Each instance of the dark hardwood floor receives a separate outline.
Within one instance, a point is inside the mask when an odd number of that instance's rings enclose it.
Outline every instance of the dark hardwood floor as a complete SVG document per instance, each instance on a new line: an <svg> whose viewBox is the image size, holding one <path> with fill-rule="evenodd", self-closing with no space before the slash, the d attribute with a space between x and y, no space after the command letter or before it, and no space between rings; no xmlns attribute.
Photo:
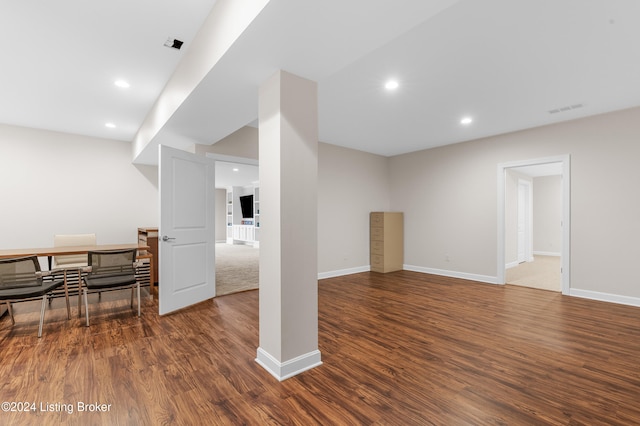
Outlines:
<svg viewBox="0 0 640 426"><path fill-rule="evenodd" d="M16 326L5 316L0 321L0 401L36 404L34 412L0 412L0 425L62 424L83 425L247 424L346 425L640 425L640 308L631 307L562 296L558 293L511 286L497 286L404 271L390 274L364 273L319 281L319 343L324 365L279 383L254 361L258 344L258 291L252 291L221 297L164 317L157 316L157 301L144 298L142 318L135 317L129 307L129 293L90 304L91 327L87 329L72 308L72 319L67 322L63 299L56 299L46 315L42 339L37 339L38 304L15 304ZM100 413L86 410L104 408Z"/></svg>

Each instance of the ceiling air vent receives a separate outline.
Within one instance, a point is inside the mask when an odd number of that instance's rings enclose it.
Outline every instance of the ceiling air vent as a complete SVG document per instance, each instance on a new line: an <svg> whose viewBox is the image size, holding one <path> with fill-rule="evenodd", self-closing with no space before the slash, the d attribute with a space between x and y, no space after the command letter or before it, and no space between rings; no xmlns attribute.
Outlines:
<svg viewBox="0 0 640 426"><path fill-rule="evenodd" d="M566 112L571 110L578 109L584 107L584 104L579 103L581 104L575 104L554 109L547 111L551 114L554 114L562 112Z"/></svg>
<svg viewBox="0 0 640 426"><path fill-rule="evenodd" d="M164 44L164 46L172 48L179 50L182 47L183 43L184 42L177 39L175 39L169 38Z"/></svg>

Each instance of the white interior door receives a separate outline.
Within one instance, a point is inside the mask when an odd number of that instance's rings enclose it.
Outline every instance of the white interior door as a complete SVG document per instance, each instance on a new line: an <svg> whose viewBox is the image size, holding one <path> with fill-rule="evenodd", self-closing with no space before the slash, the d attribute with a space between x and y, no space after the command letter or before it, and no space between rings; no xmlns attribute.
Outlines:
<svg viewBox="0 0 640 426"><path fill-rule="evenodd" d="M159 313L162 315L211 298L215 296L215 160L160 145L159 180L160 208L159 251Z"/></svg>

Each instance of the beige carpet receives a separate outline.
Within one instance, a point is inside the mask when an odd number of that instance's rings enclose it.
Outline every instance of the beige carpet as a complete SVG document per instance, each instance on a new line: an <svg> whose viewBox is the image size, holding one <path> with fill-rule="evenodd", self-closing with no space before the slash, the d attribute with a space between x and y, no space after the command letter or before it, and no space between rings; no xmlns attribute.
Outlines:
<svg viewBox="0 0 640 426"><path fill-rule="evenodd" d="M232 245L224 243L216 243L216 295L219 296L258 288L259 249L246 245Z"/></svg>
<svg viewBox="0 0 640 426"><path fill-rule="evenodd" d="M516 285L554 291L561 291L561 271L560 273L561 264L560 257L556 256L543 256L535 255L534 261L521 263L517 267L506 269L506 283Z"/></svg>

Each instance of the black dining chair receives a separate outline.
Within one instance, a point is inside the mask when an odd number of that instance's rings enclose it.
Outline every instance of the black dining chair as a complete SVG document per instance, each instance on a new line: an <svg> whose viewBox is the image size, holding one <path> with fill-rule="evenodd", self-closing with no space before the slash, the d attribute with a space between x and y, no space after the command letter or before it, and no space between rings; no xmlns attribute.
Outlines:
<svg viewBox="0 0 640 426"><path fill-rule="evenodd" d="M37 256L0 259L0 304L5 301L14 326L15 320L11 303L33 300L42 297L42 301L38 337L42 337L42 330L47 297L51 293L60 287L64 287L67 309L67 319L70 319L70 308L66 278L62 270L42 271ZM61 274L64 279L58 279Z"/></svg>
<svg viewBox="0 0 640 426"><path fill-rule="evenodd" d="M137 287L137 294L138 316L140 316L140 284L136 277L137 269L139 265L136 261L137 249L129 249L125 250L88 251L88 267L86 268L87 274L83 278L85 284L83 289L86 319L86 326L89 328L88 292L101 292L126 288L131 288L131 306L133 309L133 291Z"/></svg>

